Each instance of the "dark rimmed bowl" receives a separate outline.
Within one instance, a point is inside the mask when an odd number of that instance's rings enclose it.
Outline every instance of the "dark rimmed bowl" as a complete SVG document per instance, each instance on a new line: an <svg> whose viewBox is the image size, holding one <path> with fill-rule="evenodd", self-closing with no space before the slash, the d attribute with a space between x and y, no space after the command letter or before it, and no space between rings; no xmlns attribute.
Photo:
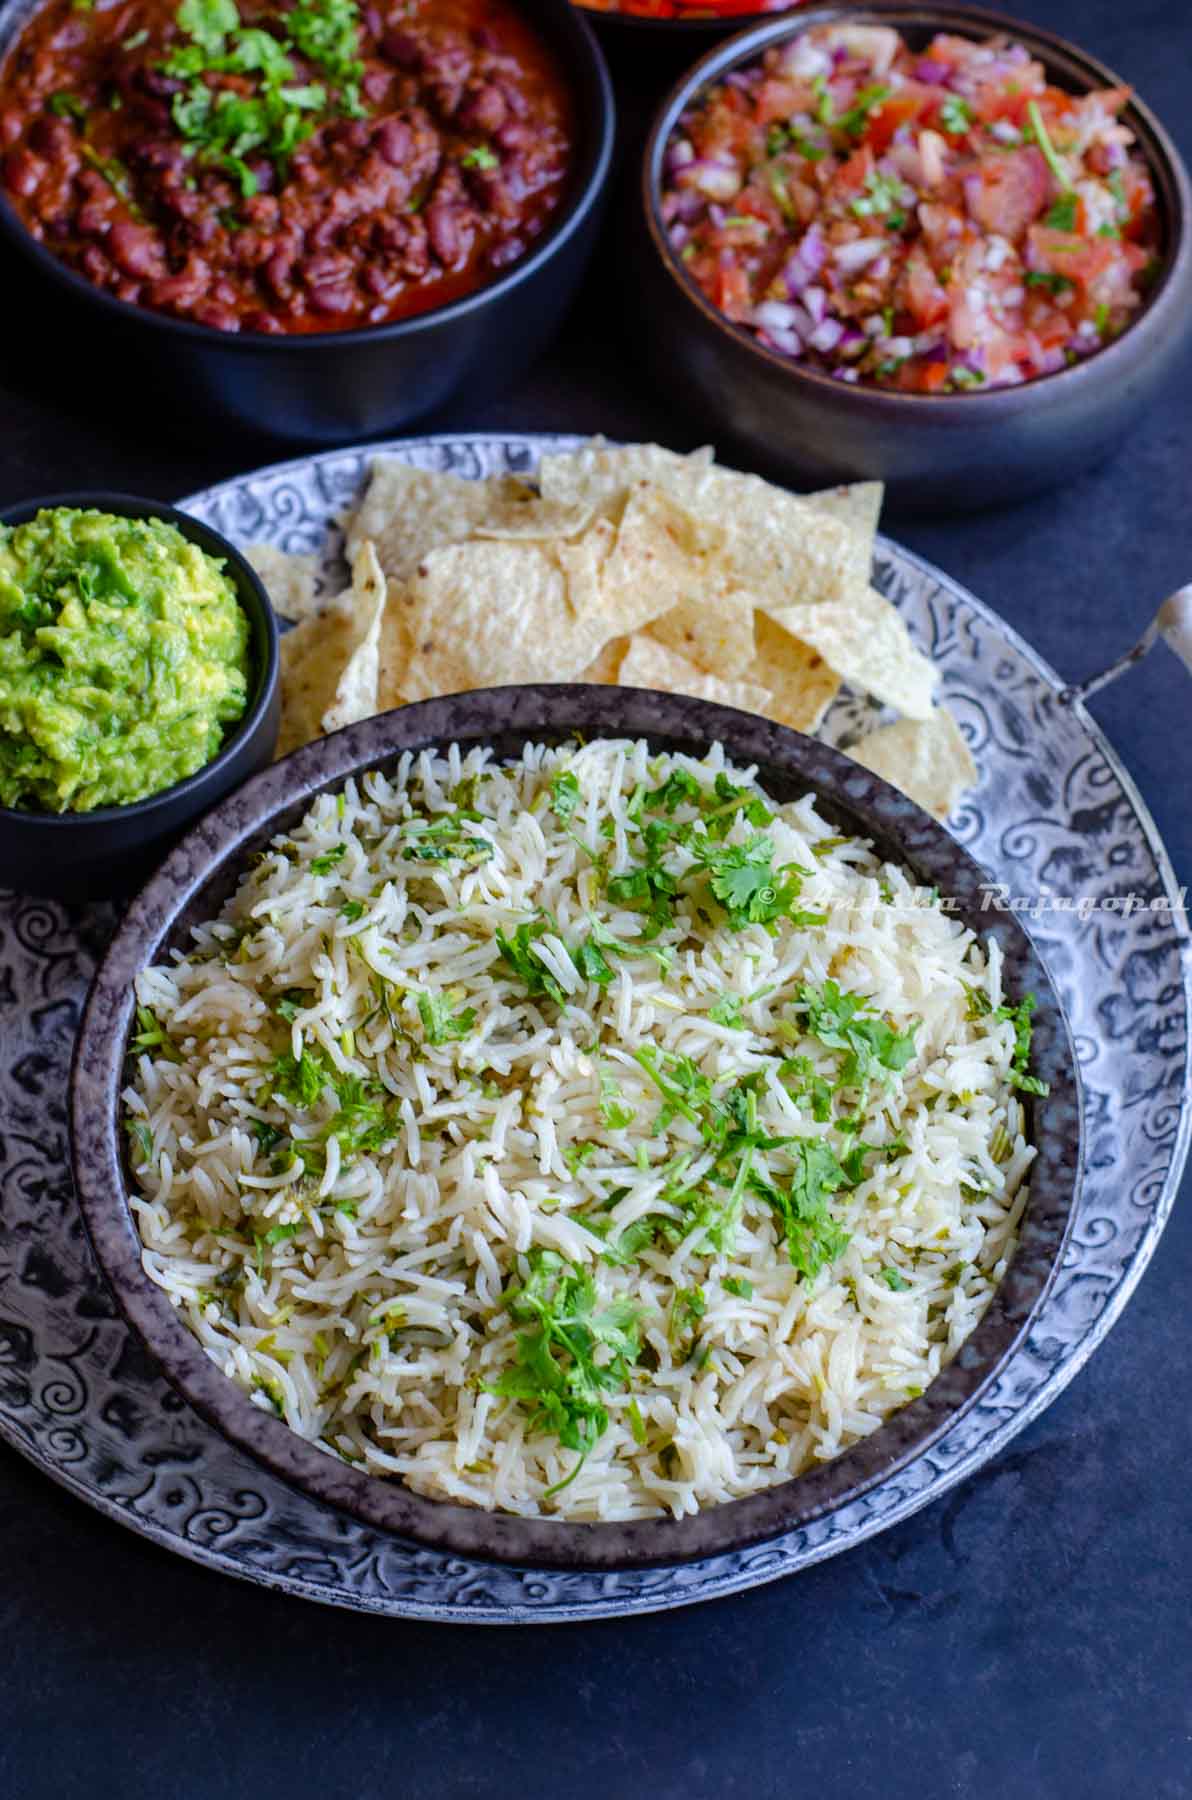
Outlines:
<svg viewBox="0 0 1192 1800"><path fill-rule="evenodd" d="M224 1436L290 1484L372 1526L455 1555L529 1566L609 1570L709 1557L773 1538L850 1503L920 1454L986 1393L1043 1304L1062 1255L1079 1182L1082 1136L1081 1100L1068 1026L1047 973L1015 914L984 909L984 872L941 826L898 792L832 748L754 716L684 697L620 688L563 685L502 688L426 701L348 728L291 755L242 789L199 824L142 892L99 967L84 1013L71 1074L72 1163L80 1206L99 1261L129 1322L172 1381ZM403 752L456 741L516 756L526 742L560 742L574 733L646 736L656 748L702 752L719 740L738 764L758 764L760 782L781 800L813 790L827 818L874 839L879 850L955 900L959 918L1001 943L1008 994L1037 994L1033 1062L1051 1094L1034 1102L1030 1133L1038 1154L1019 1249L981 1324L929 1389L868 1438L820 1468L768 1491L684 1518L584 1525L509 1516L415 1495L403 1486L342 1464L260 1409L216 1367L141 1265L141 1244L125 1196L133 1184L124 1156L119 1110L137 974L157 958L187 944L191 927L213 916L228 898L253 853L299 818L317 794Z"/></svg>
<svg viewBox="0 0 1192 1800"><path fill-rule="evenodd" d="M497 279L454 303L393 323L347 331L273 336L229 333L132 305L100 291L35 241L0 192L0 238L37 272L34 291L55 300L63 323L54 343L54 357L67 356L87 390L106 389L124 372L120 406L152 401L154 426L190 431L195 420L304 444L331 444L399 429L466 389L470 403L480 403L512 384L551 337L576 289L596 240L614 140L615 110L607 68L596 40L570 0L517 0L530 22L557 53L575 95L578 141L569 197L529 253ZM37 0L15 0L0 12L0 58L37 7ZM72 337L80 341L80 353L71 357Z"/></svg>
<svg viewBox="0 0 1192 1800"><path fill-rule="evenodd" d="M631 227L644 292L637 296L637 327L652 368L709 433L757 469L798 485L820 486L853 479L883 479L891 503L904 511L985 507L1045 490L1096 464L1124 444L1147 404L1157 398L1184 349L1192 320L1192 189L1180 154L1148 107L1135 98L1122 114L1150 168L1165 236L1162 271L1140 315L1117 340L1075 365L1014 387L959 394L917 395L844 384L763 348L746 328L732 324L698 289L669 245L659 208L663 153L679 118L699 93L731 70L757 60L766 49L816 25L851 21L894 26L918 48L939 30L982 39L999 32L1021 42L1045 65L1054 84L1076 92L1127 84L1097 60L1048 31L974 6L820 5L743 32L707 55L675 85L657 114L645 149Z"/></svg>
<svg viewBox="0 0 1192 1800"><path fill-rule="evenodd" d="M259 577L238 550L213 528L170 506L123 494L83 492L32 499L0 512L0 526L16 526L53 507L92 508L120 516L156 519L175 526L184 537L224 563L249 622L252 675L247 709L215 757L192 775L162 791L126 805L57 814L0 807L0 885L31 894L65 900L99 900L132 893L196 818L269 763L276 747L280 718L278 629L271 604Z"/></svg>

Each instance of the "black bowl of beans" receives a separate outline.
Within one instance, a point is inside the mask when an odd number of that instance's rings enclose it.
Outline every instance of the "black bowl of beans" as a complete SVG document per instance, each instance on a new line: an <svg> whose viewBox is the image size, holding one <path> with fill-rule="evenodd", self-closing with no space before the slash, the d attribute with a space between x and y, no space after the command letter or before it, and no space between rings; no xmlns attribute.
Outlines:
<svg viewBox="0 0 1192 1800"><path fill-rule="evenodd" d="M821 5L744 32L704 57L674 88L657 114L642 161L640 199L633 221L642 274L638 338L660 378L751 465L801 486L880 478L901 510L986 506L1047 489L1121 448L1169 377L1192 325L1192 189L1177 150L1145 104L1108 69L1055 35L973 6Z"/></svg>
<svg viewBox="0 0 1192 1800"><path fill-rule="evenodd" d="M36 267L35 299L55 297L68 330L58 335L64 353L81 340L94 378L117 376L127 394L170 395L169 415L186 426L196 417L307 442L332 442L399 428L464 390L478 402L513 380L555 328L594 244L616 121L607 72L591 31L567 0L294 0L126 0L118 6L81 8L72 0L18 0L0 25L0 230L9 247Z"/></svg>

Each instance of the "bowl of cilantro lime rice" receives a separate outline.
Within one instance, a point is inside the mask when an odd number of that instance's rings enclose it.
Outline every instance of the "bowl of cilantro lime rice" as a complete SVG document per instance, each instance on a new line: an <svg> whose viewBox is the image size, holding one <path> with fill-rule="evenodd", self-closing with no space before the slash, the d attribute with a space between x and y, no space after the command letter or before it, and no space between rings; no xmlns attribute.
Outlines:
<svg viewBox="0 0 1192 1800"><path fill-rule="evenodd" d="M270 602L254 570L218 532L171 507L125 495L88 493L30 501L0 513L0 841L6 886L55 898L94 899L130 892L201 812L271 759L279 726L278 636Z"/></svg>
<svg viewBox="0 0 1192 1800"><path fill-rule="evenodd" d="M841 753L758 717L683 696L582 686L503 688L414 704L312 743L244 786L182 842L130 911L99 970L81 1027L71 1093L74 1172L85 1222L120 1305L166 1373L227 1438L316 1499L428 1546L523 1565L611 1568L708 1556L792 1530L855 1498L921 1453L987 1390L1043 1300L1062 1252L1080 1169L1081 1107L1069 1031L1045 968L1015 915L987 908L981 868L927 813Z"/></svg>

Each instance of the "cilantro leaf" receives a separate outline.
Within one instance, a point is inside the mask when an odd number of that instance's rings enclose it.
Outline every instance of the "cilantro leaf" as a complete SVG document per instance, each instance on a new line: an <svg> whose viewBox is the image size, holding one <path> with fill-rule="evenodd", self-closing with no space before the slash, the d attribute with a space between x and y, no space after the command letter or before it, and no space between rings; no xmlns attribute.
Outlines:
<svg viewBox="0 0 1192 1800"><path fill-rule="evenodd" d="M743 1001L740 995L726 994L709 1009L707 1016L710 1021L731 1028L741 1030L745 1028L742 1016Z"/></svg>
<svg viewBox="0 0 1192 1800"><path fill-rule="evenodd" d="M1015 1044L1009 1078L1012 1086L1024 1092L1041 1097L1050 1093L1049 1084L1029 1072L1029 1066L1033 1029L1032 1016L1037 1005L1036 995L1028 993L1018 1005L1004 1005L996 1010L995 1018L1012 1021L1015 1027Z"/></svg>
<svg viewBox="0 0 1192 1800"><path fill-rule="evenodd" d="M893 1267L884 1267L880 1272L880 1278L892 1292L907 1291L912 1284L904 1278L900 1271Z"/></svg>
<svg viewBox="0 0 1192 1800"><path fill-rule="evenodd" d="M426 1042L431 1045L440 1045L467 1037L474 1027L476 1016L474 1008L467 1008L457 1014L452 1013L447 999L440 993L427 992L418 994L417 1004Z"/></svg>
<svg viewBox="0 0 1192 1800"><path fill-rule="evenodd" d="M750 1188L769 1203L781 1223L791 1262L802 1278L810 1281L845 1251L851 1236L828 1210L827 1197L847 1185L847 1176L827 1142L821 1139L796 1139L790 1146L796 1165L787 1190L753 1172L750 1177Z"/></svg>
<svg viewBox="0 0 1192 1800"><path fill-rule="evenodd" d="M550 793L550 805L557 818L563 823L567 823L575 813L581 797L581 791L578 779L571 770L563 770L552 781Z"/></svg>
<svg viewBox="0 0 1192 1800"><path fill-rule="evenodd" d="M515 1323L528 1327L517 1334L517 1360L487 1390L520 1401L530 1412L530 1430L551 1432L563 1447L579 1452L579 1461L566 1480L547 1490L548 1498L577 1476L585 1459L609 1425L603 1394L622 1391L640 1354L637 1306L622 1300L600 1310L593 1276L578 1263L569 1263L553 1251L531 1250L525 1259L529 1273L507 1290L503 1301Z"/></svg>
<svg viewBox="0 0 1192 1800"><path fill-rule="evenodd" d="M341 842L328 851L317 856L310 862L310 872L318 876L329 874L347 856L347 844Z"/></svg>
<svg viewBox="0 0 1192 1800"><path fill-rule="evenodd" d="M542 921L521 923L510 937L498 929L495 935L501 958L521 980L531 995L546 995L561 1005L566 1004L566 995L556 979L533 953L532 944L547 929Z"/></svg>

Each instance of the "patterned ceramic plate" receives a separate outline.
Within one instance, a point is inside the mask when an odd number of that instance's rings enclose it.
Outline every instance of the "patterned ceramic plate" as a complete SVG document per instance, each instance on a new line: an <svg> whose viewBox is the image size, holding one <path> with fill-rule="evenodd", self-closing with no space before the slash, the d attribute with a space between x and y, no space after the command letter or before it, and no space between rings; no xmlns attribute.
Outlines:
<svg viewBox="0 0 1192 1800"><path fill-rule="evenodd" d="M1081 910L1048 910L1030 923L1069 1011L1086 1091L1087 1161L1069 1252L1036 1328L984 1401L911 1466L856 1503L766 1546L684 1567L598 1576L518 1570L458 1561L375 1533L288 1490L227 1445L167 1386L126 1329L93 1263L68 1178L64 1096L73 1034L88 979L116 916L109 907L76 909L0 895L0 1436L82 1499L168 1548L233 1575L329 1603L400 1616L475 1623L571 1620L660 1610L749 1588L845 1550L929 1503L996 1454L1066 1386L1118 1318L1156 1246L1179 1183L1191 1127L1188 1050L1192 955L1170 865L1140 796L1088 715L1061 700L1059 678L979 602L918 559L880 539L876 577L942 670L944 692L970 742L982 779L951 828L1011 895L1083 901ZM239 543L264 541L290 551L323 550L331 521L359 492L373 449L322 454L220 485L183 503ZM471 476L532 469L541 451L570 442L523 436L411 440L391 448L414 462ZM866 709L853 701L833 710L828 733L838 741L854 733ZM334 582L338 545L330 540L327 579Z"/></svg>

